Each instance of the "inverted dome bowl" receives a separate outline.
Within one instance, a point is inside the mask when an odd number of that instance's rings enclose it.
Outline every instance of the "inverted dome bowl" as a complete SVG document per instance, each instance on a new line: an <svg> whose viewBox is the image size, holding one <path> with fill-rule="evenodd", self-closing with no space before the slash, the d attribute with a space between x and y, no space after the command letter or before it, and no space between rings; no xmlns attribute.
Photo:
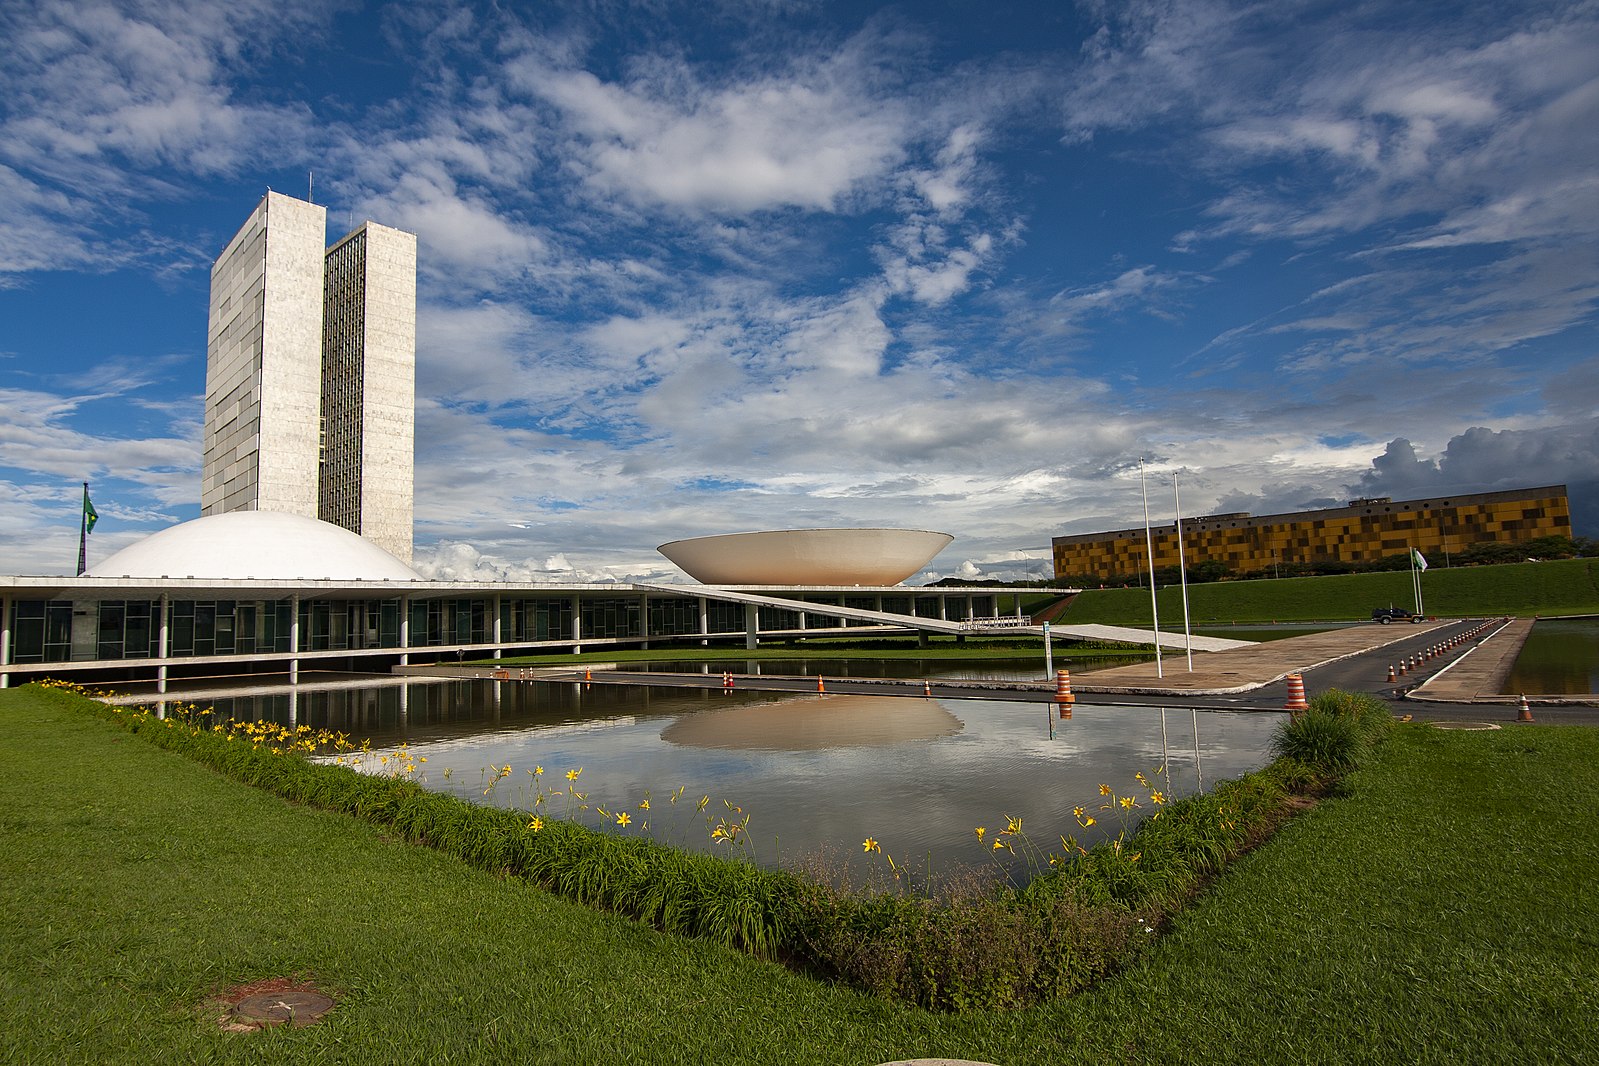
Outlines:
<svg viewBox="0 0 1599 1066"><path fill-rule="evenodd" d="M678 540L659 546L658 551L702 585L853 585L884 586L898 584L921 568L954 539L952 535L934 531L884 528L829 528L735 533Z"/></svg>

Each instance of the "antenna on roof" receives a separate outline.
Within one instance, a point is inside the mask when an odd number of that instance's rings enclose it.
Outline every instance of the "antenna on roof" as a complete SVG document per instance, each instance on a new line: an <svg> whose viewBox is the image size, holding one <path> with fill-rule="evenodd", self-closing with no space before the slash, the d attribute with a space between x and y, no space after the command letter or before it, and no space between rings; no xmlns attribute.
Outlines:
<svg viewBox="0 0 1599 1066"><path fill-rule="evenodd" d="M314 203L314 197L313 193L314 187L314 172L308 169L308 194L307 198L308 202Z"/></svg>

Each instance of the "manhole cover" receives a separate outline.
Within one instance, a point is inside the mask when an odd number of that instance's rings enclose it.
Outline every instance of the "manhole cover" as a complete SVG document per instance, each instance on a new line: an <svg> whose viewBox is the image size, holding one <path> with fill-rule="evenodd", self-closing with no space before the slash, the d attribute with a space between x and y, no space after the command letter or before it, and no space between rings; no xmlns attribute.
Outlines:
<svg viewBox="0 0 1599 1066"><path fill-rule="evenodd" d="M307 1026L317 1021L334 1006L334 999L320 990L308 979L301 977L275 977L238 985L221 993L208 1002L224 1010L218 1022L226 1032L249 1032L285 1024L295 1027Z"/></svg>

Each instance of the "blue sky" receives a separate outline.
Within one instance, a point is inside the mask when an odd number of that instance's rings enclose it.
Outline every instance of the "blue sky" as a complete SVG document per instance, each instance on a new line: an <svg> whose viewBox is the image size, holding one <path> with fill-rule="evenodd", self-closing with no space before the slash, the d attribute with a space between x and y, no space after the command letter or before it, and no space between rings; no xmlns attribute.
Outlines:
<svg viewBox="0 0 1599 1066"><path fill-rule="evenodd" d="M957 535L929 572L1000 579L1046 574L1049 537L1141 522L1138 458L1161 476L1154 517L1170 519L1169 474L1180 472L1185 514L1287 511L1376 494L1414 496L1568 482L1579 533L1599 534L1599 4L1573 3L814 3L786 0L359 5L153 0L138 3L0 3L0 426L0 572L69 573L75 564L79 482L90 480L100 517L90 561L197 512L209 265L268 186L327 206L331 241L365 218L418 233L417 567L430 576L562 581L673 577L654 546L684 536L792 526L908 525Z"/></svg>

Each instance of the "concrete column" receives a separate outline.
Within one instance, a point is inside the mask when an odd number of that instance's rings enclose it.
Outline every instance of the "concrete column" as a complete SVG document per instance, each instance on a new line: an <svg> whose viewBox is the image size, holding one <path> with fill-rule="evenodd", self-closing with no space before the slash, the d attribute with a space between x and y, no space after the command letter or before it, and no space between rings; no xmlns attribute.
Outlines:
<svg viewBox="0 0 1599 1066"><path fill-rule="evenodd" d="M645 593L640 595L640 635L643 639L640 647L644 650L650 649L649 614L649 595Z"/></svg>
<svg viewBox="0 0 1599 1066"><path fill-rule="evenodd" d="M11 626L10 617L10 600L5 597L0 597L0 666L9 665L10 661ZM0 688L10 687L10 673L0 673Z"/></svg>
<svg viewBox="0 0 1599 1066"><path fill-rule="evenodd" d="M492 599L493 618L492 623L492 638L495 645L492 656L495 660L503 657L503 649L499 646L502 642L502 597L497 592Z"/></svg>
<svg viewBox="0 0 1599 1066"><path fill-rule="evenodd" d="M702 596L698 598L699 616L699 632L703 638L709 636L708 599ZM709 639L701 639L700 646L709 646Z"/></svg>
<svg viewBox="0 0 1599 1066"><path fill-rule="evenodd" d="M753 604L745 604L746 649L752 649L758 647L758 607Z"/></svg>
<svg viewBox="0 0 1599 1066"><path fill-rule="evenodd" d="M294 594L291 598L291 624L290 631L291 657L289 665L289 678L291 684L297 684L298 680L299 664L298 653L300 649L300 631L299 612L300 598Z"/></svg>
<svg viewBox="0 0 1599 1066"><path fill-rule="evenodd" d="M162 594L159 599L158 614L159 614L157 655L158 665L157 690L163 693L167 690L168 670L166 662L169 652L170 600L168 594Z"/></svg>
<svg viewBox="0 0 1599 1066"><path fill-rule="evenodd" d="M938 604L938 619L947 621L947 595L940 593L937 598Z"/></svg>
<svg viewBox="0 0 1599 1066"><path fill-rule="evenodd" d="M402 649L410 649L410 595L403 595L400 599L400 645ZM408 665L409 661L408 651L402 651L398 661L400 665Z"/></svg>
<svg viewBox="0 0 1599 1066"><path fill-rule="evenodd" d="M572 622L573 654L582 654L582 647L581 596L575 593L571 599Z"/></svg>

